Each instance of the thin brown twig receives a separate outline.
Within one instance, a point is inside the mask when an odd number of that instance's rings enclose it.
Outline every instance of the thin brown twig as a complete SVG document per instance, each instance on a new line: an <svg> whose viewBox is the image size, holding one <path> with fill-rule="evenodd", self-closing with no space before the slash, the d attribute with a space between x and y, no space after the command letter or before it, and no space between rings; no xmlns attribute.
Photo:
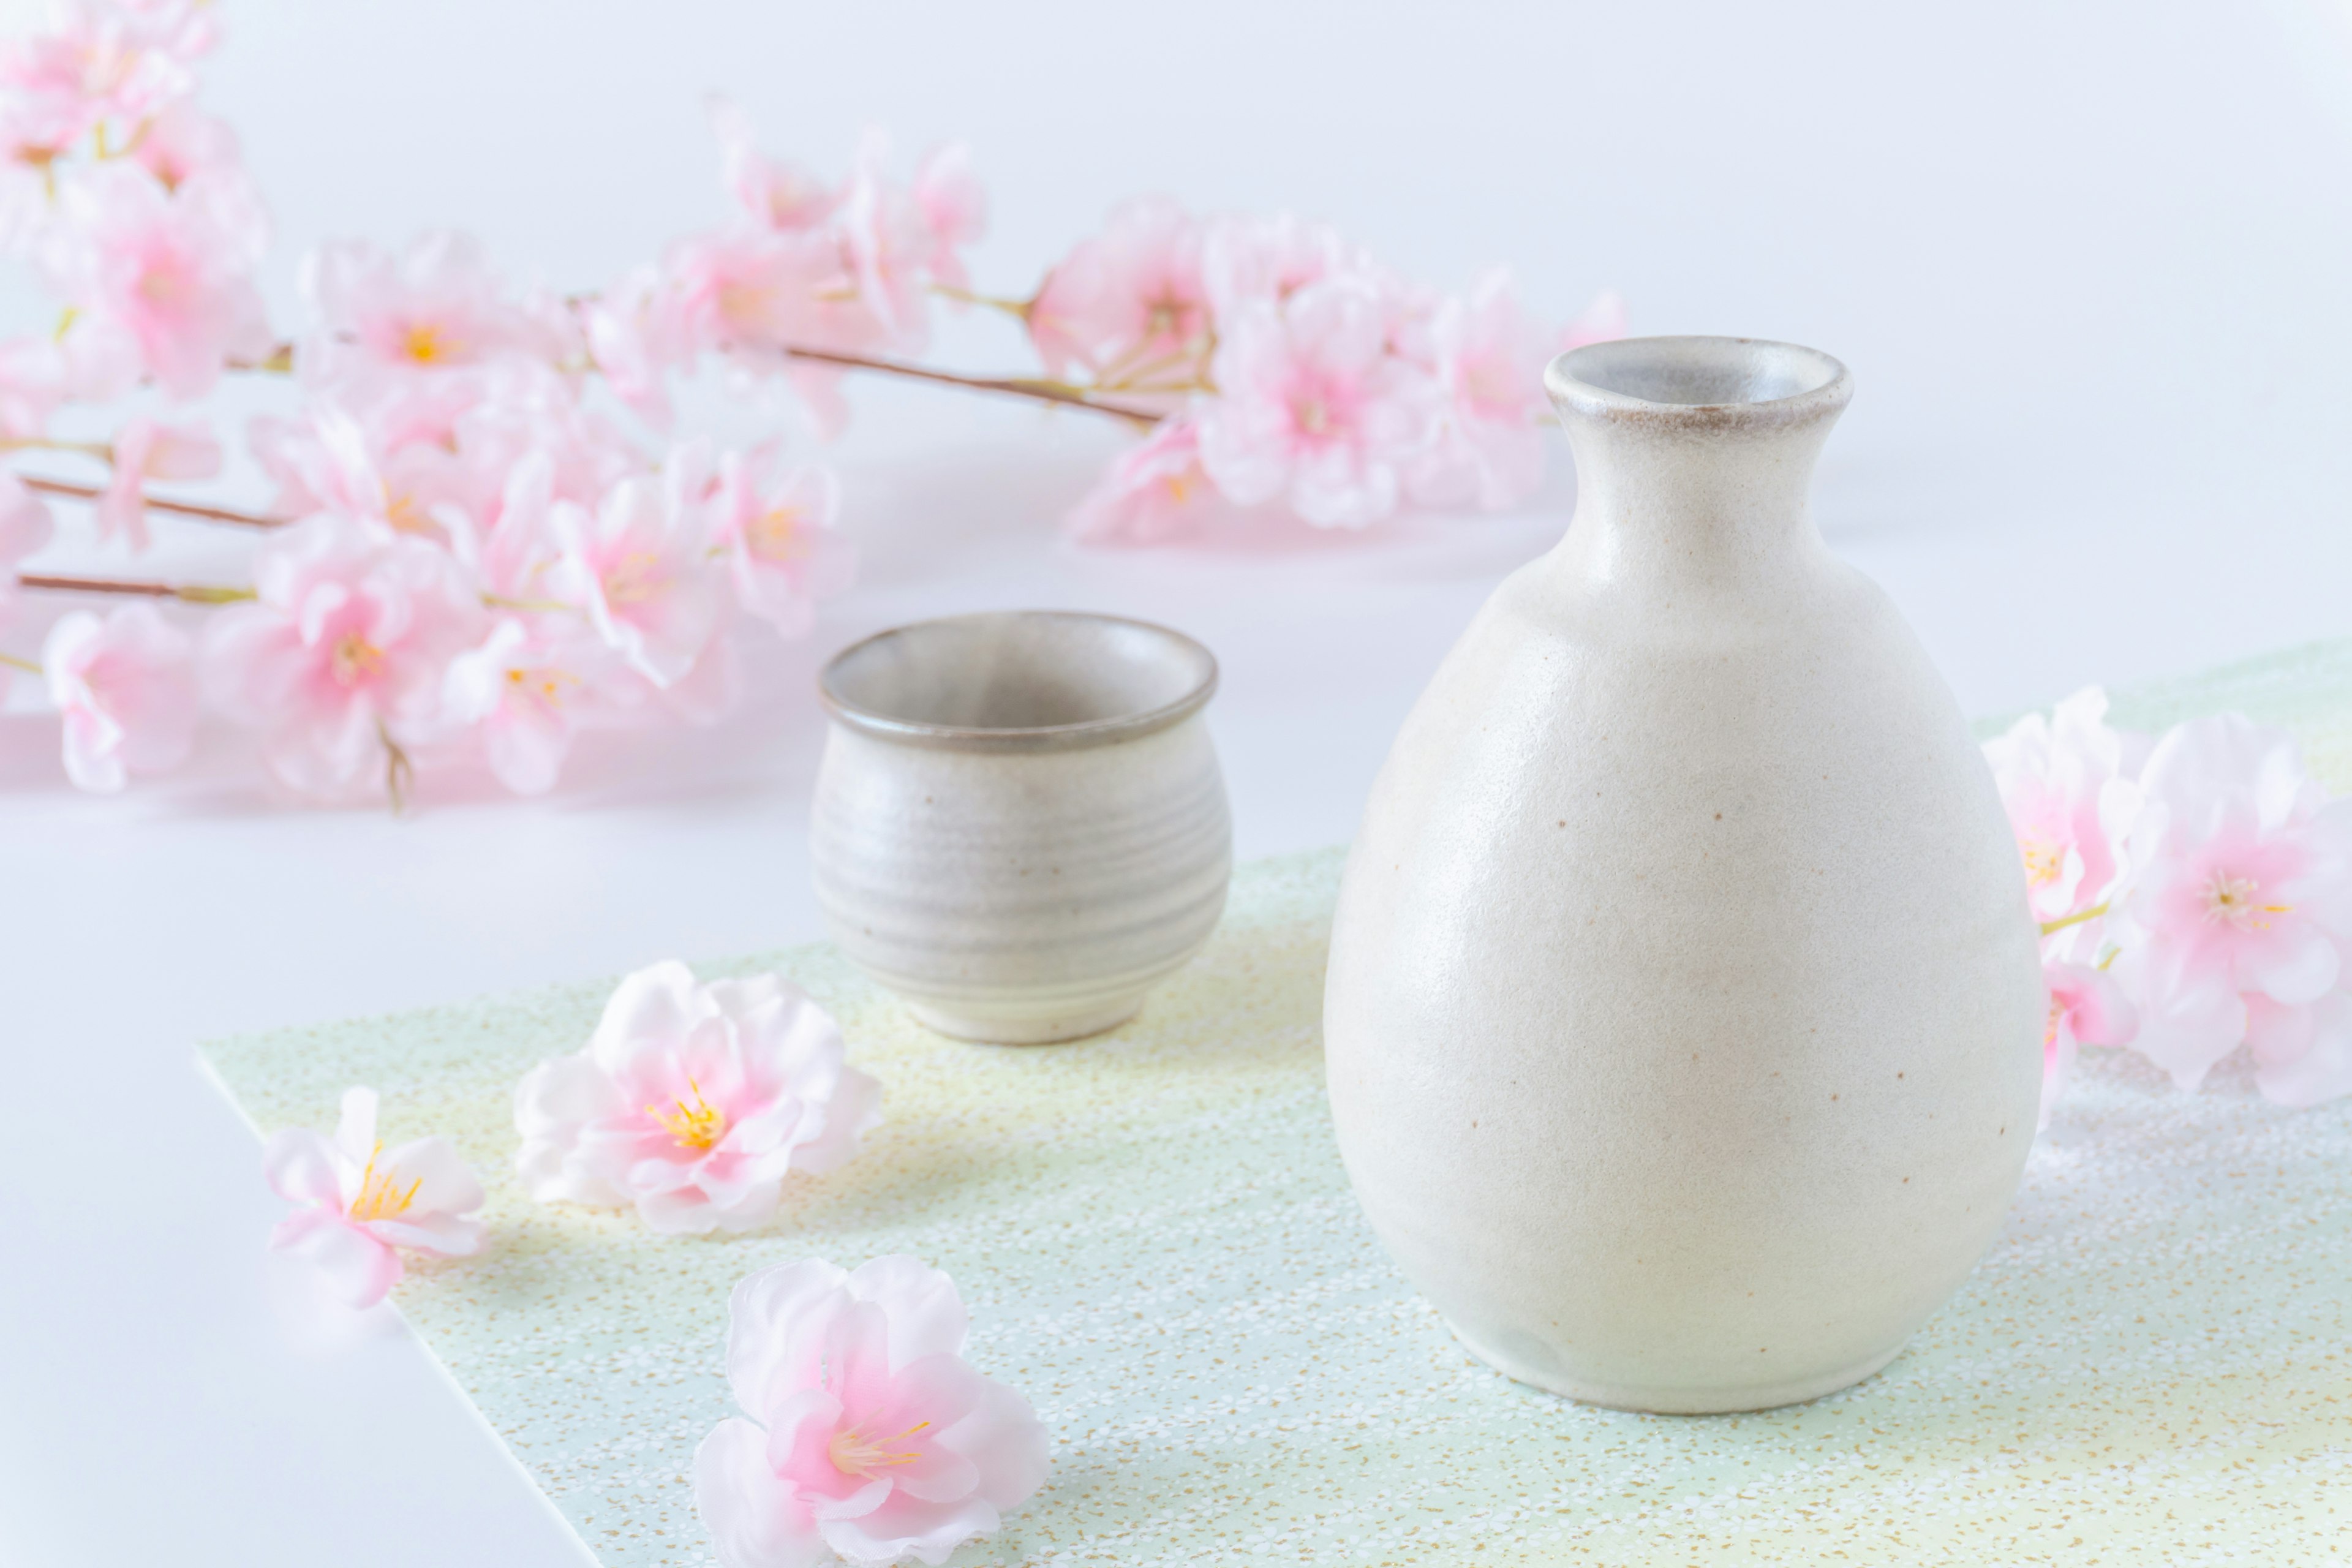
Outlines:
<svg viewBox="0 0 2352 1568"><path fill-rule="evenodd" d="M148 496L143 504L151 510L214 521L263 529L284 527L289 520L224 508ZM101 487L21 474L18 478L27 489L45 494L94 501L102 498L107 491Z"/></svg>
<svg viewBox="0 0 2352 1568"><path fill-rule="evenodd" d="M966 389L1027 397L1067 406L1084 408L1149 427L1161 423L1161 413L1097 398L1083 388L1034 378L971 376L899 362L808 348L786 347L782 351L790 358L894 375Z"/></svg>
<svg viewBox="0 0 2352 1568"><path fill-rule="evenodd" d="M1043 378L974 376L897 361L816 348L785 345L779 350L785 357L971 390L1017 396L1087 409L1147 427L1160 424L1164 416L1160 412L1100 398L1088 389ZM232 363L228 368L240 371L281 374L290 373L294 345L281 342L265 360ZM972 301L1011 310L1012 303L972 295ZM148 504L167 510L189 510L151 500ZM220 517L218 521L245 521L236 517Z"/></svg>
<svg viewBox="0 0 2352 1568"><path fill-rule="evenodd" d="M150 597L201 604L227 604L254 598L252 590L207 584L184 584L66 574L20 574L16 580L19 587L31 590Z"/></svg>

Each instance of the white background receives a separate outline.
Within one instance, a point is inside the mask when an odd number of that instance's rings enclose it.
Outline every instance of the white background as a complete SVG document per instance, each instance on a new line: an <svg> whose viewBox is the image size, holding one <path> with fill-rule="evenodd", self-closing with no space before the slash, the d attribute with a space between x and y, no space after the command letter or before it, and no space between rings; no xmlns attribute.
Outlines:
<svg viewBox="0 0 2352 1568"><path fill-rule="evenodd" d="M1817 343L1853 366L1860 390L1820 475L1824 532L1893 592L1973 713L2352 631L2352 13L2312 0L2243 5L1424 3L751 4L751 0L232 0L205 96L239 128L280 226L272 301L289 318L295 257L320 237L472 228L519 272L588 289L722 212L700 101L717 89L746 105L769 144L839 173L862 124L889 125L908 154L942 136L969 139L996 202L981 280L1013 294L1123 195L1160 189L1205 209L1290 207L1334 221L1405 271L1453 288L1499 260L1556 316L1614 285L1643 331L1732 331ZM1343 840L1388 740L1426 673L1496 578L1556 538L1573 498L1563 449L1553 484L1521 518L1427 520L1364 538L1247 554L1073 552L1053 528L1118 437L1072 416L866 384L840 463L866 572L807 645L759 644L751 702L722 731L619 739L583 756L555 798L525 805L456 779L409 817L293 806L267 791L235 737L213 737L186 777L106 800L65 786L46 720L0 719L0 1557L11 1564L572 1563L579 1550L404 1333L305 1349L274 1310L259 1244L275 1215L251 1137L194 1073L195 1041L813 938L803 819L820 734L809 679L823 653L872 628L938 612L1030 604L1102 608L1167 620L1204 638L1227 670L1213 714L1245 856ZM1027 364L1008 328L973 320L947 329L940 353L978 369ZM243 542L177 531L159 558L116 569L233 573Z"/></svg>

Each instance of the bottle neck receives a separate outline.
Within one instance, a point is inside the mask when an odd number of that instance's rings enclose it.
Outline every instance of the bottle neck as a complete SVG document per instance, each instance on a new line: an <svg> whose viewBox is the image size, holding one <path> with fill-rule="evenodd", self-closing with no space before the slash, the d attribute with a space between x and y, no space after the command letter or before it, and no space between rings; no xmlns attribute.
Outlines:
<svg viewBox="0 0 2352 1568"><path fill-rule="evenodd" d="M1563 410L1578 479L1575 520L1554 553L1558 566L1593 584L1612 583L1665 590L1759 585L1804 567L1822 547L1808 502L1814 466L1838 410L1801 421L1764 423L1738 418L1739 410L1674 410L1656 416Z"/></svg>

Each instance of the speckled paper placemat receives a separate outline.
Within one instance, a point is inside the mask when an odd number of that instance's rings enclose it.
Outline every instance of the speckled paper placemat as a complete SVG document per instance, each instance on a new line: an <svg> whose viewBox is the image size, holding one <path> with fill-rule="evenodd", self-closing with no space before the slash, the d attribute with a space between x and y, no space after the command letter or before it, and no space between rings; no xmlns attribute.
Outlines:
<svg viewBox="0 0 2352 1568"><path fill-rule="evenodd" d="M773 1229L744 1237L659 1238L625 1215L534 1206L513 1177L512 1086L531 1064L584 1042L611 983L216 1043L205 1055L257 1128L332 1126L340 1090L364 1082L383 1091L387 1138L446 1132L487 1178L488 1241L475 1259L418 1262L395 1294L402 1310L597 1556L614 1567L710 1562L687 1479L695 1444L730 1410L720 1368L728 1290L746 1272L787 1258L913 1253L950 1271L971 1309L973 1362L1028 1394L1055 1436L1045 1489L956 1564L2191 1564L2336 1565L2352 1560L2352 1103L2286 1112L2226 1068L2200 1096L2182 1097L2129 1055L2086 1049L2079 1079L2036 1151L2007 1230L1967 1286L1885 1373L1813 1405L1742 1417L1651 1417L1582 1407L1509 1382L1473 1361L1388 1265L1349 1195L1327 1120L1318 1035L1323 946L1342 857L1333 850L1243 868L1216 942L1123 1030L1076 1046L1007 1049L964 1046L923 1032L822 946L702 968L705 976L776 967L841 1016L855 1061L884 1080L889 1121L854 1163L824 1180L795 1179ZM2116 719L2147 727L2222 708L2297 726L2331 785L2352 789L2352 643L2301 651L2133 694Z"/></svg>

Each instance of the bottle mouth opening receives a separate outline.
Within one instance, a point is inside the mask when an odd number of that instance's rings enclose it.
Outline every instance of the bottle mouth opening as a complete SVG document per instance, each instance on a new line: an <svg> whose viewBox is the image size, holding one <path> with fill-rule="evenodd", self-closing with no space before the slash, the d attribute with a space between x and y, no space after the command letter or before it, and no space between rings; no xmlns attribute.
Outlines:
<svg viewBox="0 0 2352 1568"><path fill-rule="evenodd" d="M1720 422L1727 417L1776 424L1842 407L1851 395L1851 376L1841 362L1819 351L1790 343L1728 337L1688 336L1624 339L1586 345L1555 358L1546 371L1546 388L1562 414L1675 416Z"/></svg>

